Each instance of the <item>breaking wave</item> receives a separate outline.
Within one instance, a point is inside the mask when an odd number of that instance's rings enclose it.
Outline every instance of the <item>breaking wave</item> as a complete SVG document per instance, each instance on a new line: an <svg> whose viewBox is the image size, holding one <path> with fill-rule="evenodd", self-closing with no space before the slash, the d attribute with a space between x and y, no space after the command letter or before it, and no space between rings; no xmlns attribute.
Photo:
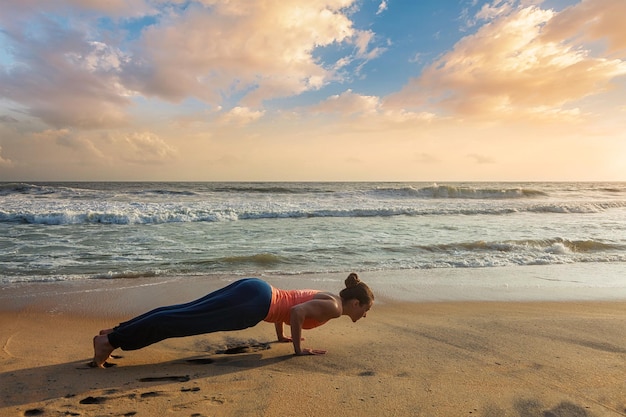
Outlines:
<svg viewBox="0 0 626 417"><path fill-rule="evenodd" d="M472 206L468 205L422 206L399 205L386 207L380 205L370 208L350 208L302 207L294 208L287 204L283 205L276 204L268 209L226 208L215 209L208 205L200 204L194 205L162 203L156 204L120 204L102 207L98 204L72 205L59 207L42 205L24 208L0 208L0 223L34 224L47 225L107 224L111 225L179 223L236 221L270 219L341 218L350 218L410 216L492 215L497 216L515 213L576 214L597 213L612 209L626 208L626 201L614 201L612 202L584 202L518 205Z"/></svg>
<svg viewBox="0 0 626 417"><path fill-rule="evenodd" d="M548 195L546 192L530 188L494 188L490 187L484 188L478 188L469 186L435 185L419 188L410 187L394 188L378 188L375 193L390 197L405 197L422 198L445 199L517 199L543 197Z"/></svg>
<svg viewBox="0 0 626 417"><path fill-rule="evenodd" d="M537 240L523 240L496 242L477 241L446 244L426 245L417 245L416 249L429 252L443 252L447 253L462 252L502 252L525 251L531 249L543 251L550 253L584 253L608 251L626 251L626 246L612 243L593 240L571 240L560 238Z"/></svg>

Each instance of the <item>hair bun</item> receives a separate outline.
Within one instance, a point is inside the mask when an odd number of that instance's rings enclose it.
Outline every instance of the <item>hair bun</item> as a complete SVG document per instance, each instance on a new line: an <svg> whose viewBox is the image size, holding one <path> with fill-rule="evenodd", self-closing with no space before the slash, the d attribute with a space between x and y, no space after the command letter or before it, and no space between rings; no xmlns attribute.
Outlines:
<svg viewBox="0 0 626 417"><path fill-rule="evenodd" d="M371 306L374 300L374 295L370 288L365 283L361 281L356 273L350 273L345 282L346 288L342 289L339 294L342 300L345 301L356 299L361 306L367 305Z"/></svg>
<svg viewBox="0 0 626 417"><path fill-rule="evenodd" d="M351 288L355 287L361 282L357 274L358 273L350 273L346 280L345 279L345 284L346 288Z"/></svg>

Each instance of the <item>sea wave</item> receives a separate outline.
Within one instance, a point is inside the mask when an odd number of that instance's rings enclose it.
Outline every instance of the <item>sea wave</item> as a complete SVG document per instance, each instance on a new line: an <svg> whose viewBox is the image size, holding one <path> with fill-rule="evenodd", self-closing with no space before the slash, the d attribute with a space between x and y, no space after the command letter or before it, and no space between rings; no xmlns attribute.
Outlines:
<svg viewBox="0 0 626 417"><path fill-rule="evenodd" d="M145 195L149 195L166 196L164 197L173 196L196 196L200 194L192 191L186 191L167 189L148 189L146 190L142 190L129 192L129 194L134 195L140 196Z"/></svg>
<svg viewBox="0 0 626 417"><path fill-rule="evenodd" d="M308 185L302 183L284 184L278 184L274 185L266 183L232 183L225 185L218 185L210 188L210 190L214 192L225 193L278 194L305 194L332 193L334 190L320 186Z"/></svg>
<svg viewBox="0 0 626 417"><path fill-rule="evenodd" d="M385 207L378 206L370 208L291 208L289 204L282 205L276 204L268 209L226 208L215 209L210 206L160 203L150 204L119 204L102 207L90 204L78 205L47 206L43 205L24 208L0 209L0 223L34 224L47 225L108 224L112 225L211 222L238 221L268 219L343 218L362 218L406 216L423 216L484 215L499 216L522 212L548 214L578 214L599 213L607 210L626 208L626 201L614 201L612 202L584 202L520 205L495 205L485 206L481 205L469 206L464 204L440 206L419 206L404 205Z"/></svg>
<svg viewBox="0 0 626 417"><path fill-rule="evenodd" d="M135 209L106 211L89 211L62 210L35 212L7 212L0 209L0 223L18 223L25 224L58 225L101 224L113 225L146 224L180 223L187 222L213 222L238 219L229 210L216 212L204 210L192 210L184 208L171 210L164 208L155 210L145 211Z"/></svg>
<svg viewBox="0 0 626 417"><path fill-rule="evenodd" d="M268 253L262 253L258 254L241 256L231 256L220 258L214 261L216 263L222 263L232 265L248 265L250 264L265 267L276 265L286 262L286 260L282 257L274 254Z"/></svg>
<svg viewBox="0 0 626 417"><path fill-rule="evenodd" d="M416 249L427 252L443 252L447 253L470 252L507 252L537 250L549 253L584 253L614 251L626 251L626 245L594 240L572 240L561 238L553 238L555 239L498 241L491 242L481 241L459 242L447 244L421 245L414 246Z"/></svg>
<svg viewBox="0 0 626 417"><path fill-rule="evenodd" d="M382 196L393 197L431 198L436 199L518 199L544 197L548 196L547 192L535 189L518 187L512 188L494 188L490 187L484 188L479 188L468 186L442 185L433 184L435 185L419 188L412 187L388 188L378 188L373 192Z"/></svg>
<svg viewBox="0 0 626 417"><path fill-rule="evenodd" d="M582 214L599 213L611 209L626 208L626 201L609 201L605 202L597 201L595 202L581 202L561 203L541 204L530 206L525 210L529 212L546 213L575 214Z"/></svg>
<svg viewBox="0 0 626 417"><path fill-rule="evenodd" d="M129 198L135 198L143 196L153 196L166 198L170 196L197 196L200 194L193 190L181 189L177 189L173 183L171 187L165 184L160 188L155 188L154 184L150 183L145 184L139 183L133 183L125 188L121 188L114 183L44 183L40 184L20 183L0 183L0 196L21 195L39 197L45 196L50 197L57 197L60 199L75 199L94 198L98 199L111 198L125 194Z"/></svg>
<svg viewBox="0 0 626 417"><path fill-rule="evenodd" d="M146 278L155 277L163 275L167 273L166 271L156 270L133 271L129 270L123 271L108 271L103 273L95 274L90 276L91 279L117 279L140 278Z"/></svg>
<svg viewBox="0 0 626 417"><path fill-rule="evenodd" d="M13 194L32 195L42 195L61 194L64 198L81 197L88 193L110 193L114 195L124 194L130 197L151 196L202 196L206 193L259 194L278 195L301 194L341 194L354 191L354 187L347 187L341 184L327 183L185 183L130 183L126 184L108 183L47 183L35 184L17 182L13 183L0 183L0 197ZM368 193L372 196L386 198L460 199L516 199L544 197L549 193L538 189L523 187L478 187L466 185L441 185L435 184L423 187L399 184L382 185L375 183L365 183L358 186L358 192ZM611 188L611 192L618 192L619 188Z"/></svg>
<svg viewBox="0 0 626 417"><path fill-rule="evenodd" d="M118 199L123 201L146 200L152 201L169 198L193 201L220 196L217 198L237 198L272 196L288 199L290 195L314 198L318 196L333 196L339 198L347 198L419 200L535 200L545 198L576 196L588 199L592 196L599 198L615 198L626 193L626 185L622 183L579 184L575 183L462 183L455 184L385 183L292 183L252 182L248 183L190 182L134 182L124 183L86 182L48 183L5 182L0 184L0 197L15 195L49 198L74 199L94 198L99 199Z"/></svg>
<svg viewBox="0 0 626 417"><path fill-rule="evenodd" d="M13 194L31 194L36 195L51 194L56 192L56 188L54 187L36 185L25 183L15 182L17 183L0 183L0 196L5 196Z"/></svg>

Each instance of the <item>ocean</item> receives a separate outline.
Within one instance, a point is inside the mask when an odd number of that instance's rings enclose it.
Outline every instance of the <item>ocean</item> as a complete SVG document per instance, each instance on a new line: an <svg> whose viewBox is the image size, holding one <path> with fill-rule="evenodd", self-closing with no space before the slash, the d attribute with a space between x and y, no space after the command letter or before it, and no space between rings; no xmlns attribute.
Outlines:
<svg viewBox="0 0 626 417"><path fill-rule="evenodd" d="M0 285L61 281L210 276L290 276L304 279L311 274L366 272L430 271L536 267L570 264L605 266L626 270L626 183L392 183L370 182L342 183L119 182L0 183Z"/></svg>

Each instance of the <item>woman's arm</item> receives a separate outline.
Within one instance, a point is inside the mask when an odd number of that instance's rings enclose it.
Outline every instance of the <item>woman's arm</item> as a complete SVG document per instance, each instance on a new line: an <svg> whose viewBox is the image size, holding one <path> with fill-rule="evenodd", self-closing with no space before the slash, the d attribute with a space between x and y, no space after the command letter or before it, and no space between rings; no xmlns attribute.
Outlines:
<svg viewBox="0 0 626 417"><path fill-rule="evenodd" d="M292 340L291 338L284 335L284 331L283 322L276 322L275 325L276 334L278 342L291 342Z"/></svg>
<svg viewBox="0 0 626 417"><path fill-rule="evenodd" d="M302 349L301 344L302 328L303 324L306 319L313 319L322 322L341 316L341 308L335 299L314 299L295 306L291 308L291 316L290 320L291 334L294 350L296 355L306 355L325 354L326 350Z"/></svg>

